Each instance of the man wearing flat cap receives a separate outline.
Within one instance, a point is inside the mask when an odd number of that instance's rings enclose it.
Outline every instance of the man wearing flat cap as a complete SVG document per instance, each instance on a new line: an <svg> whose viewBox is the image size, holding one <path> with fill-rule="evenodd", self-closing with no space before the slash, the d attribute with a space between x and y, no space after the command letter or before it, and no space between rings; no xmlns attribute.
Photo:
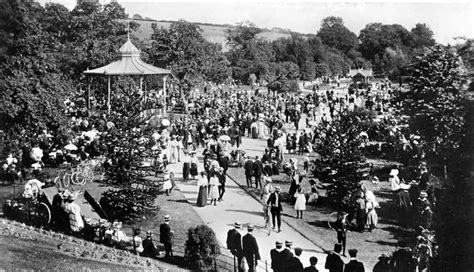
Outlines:
<svg viewBox="0 0 474 272"><path fill-rule="evenodd" d="M247 261L249 268L249 272L254 272L258 260L260 260L259 249L257 242L255 238L252 233L253 233L254 227L252 224L248 224L248 233L242 238L243 254Z"/></svg>
<svg viewBox="0 0 474 272"><path fill-rule="evenodd" d="M234 257L234 265L235 263L235 258L237 258L238 262L238 267L240 267L242 252L242 237L239 231L241 227L241 224L237 222L234 223L234 228L228 231L227 236L226 245L227 243L227 248L230 250Z"/></svg>
<svg viewBox="0 0 474 272"><path fill-rule="evenodd" d="M282 259L282 253L284 249L282 248L283 243L279 241L278 240L275 244L275 248L270 251L271 261L271 267L274 272L284 272L285 270L285 264Z"/></svg>
<svg viewBox="0 0 474 272"><path fill-rule="evenodd" d="M342 244L338 243L334 245L334 250L329 253L326 259L325 266L325 268L329 270L329 272L341 272L343 271L344 263L341 258L340 254L342 250Z"/></svg>
<svg viewBox="0 0 474 272"><path fill-rule="evenodd" d="M299 259L302 253L302 249L298 247L297 246L294 250L295 252L295 256L292 257L289 261L289 263L287 271L296 272L303 272L304 268L303 265Z"/></svg>
<svg viewBox="0 0 474 272"><path fill-rule="evenodd" d="M163 243L165 250L165 258L173 257L172 244L173 233L171 230L169 223L170 219L170 215L166 215L165 214L164 219L165 222L160 225L160 242Z"/></svg>
<svg viewBox="0 0 474 272"><path fill-rule="evenodd" d="M345 265L344 272L365 272L364 266L362 262L361 262L356 259L358 251L355 249L350 249L349 248L348 253L349 251L350 261Z"/></svg>
<svg viewBox="0 0 474 272"><path fill-rule="evenodd" d="M391 266L389 263L390 257L389 257L385 254L383 254L378 258L379 260L375 265L373 269L373 272L390 272L391 270Z"/></svg>

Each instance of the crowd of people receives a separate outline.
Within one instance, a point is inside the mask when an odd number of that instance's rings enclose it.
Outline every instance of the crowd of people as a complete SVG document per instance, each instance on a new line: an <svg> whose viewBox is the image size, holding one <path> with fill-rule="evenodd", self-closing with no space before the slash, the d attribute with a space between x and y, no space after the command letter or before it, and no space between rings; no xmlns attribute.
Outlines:
<svg viewBox="0 0 474 272"><path fill-rule="evenodd" d="M237 159L242 163L248 189L254 187L260 191L266 225L281 232L282 194L280 186L273 186L271 176L284 171L290 178L289 198L294 205L297 219L302 219L307 204L317 202L318 196L316 181L310 179L311 191L309 200L302 189L303 179L309 178L310 164L308 157L303 159L302 169L294 157L285 163L285 154L294 154L305 156L312 152L312 147L318 136L317 123L331 120L339 110L353 110L359 107L376 110L381 113L390 111L389 103L391 92L376 92L355 90L342 92L333 88L326 91L314 91L306 95L261 93L257 89L254 94L244 90L227 92L217 88L210 88L201 93L181 97L188 115L184 117L173 119L154 135L166 147L157 155L156 162L163 165L165 174L168 164L183 162L183 181L197 180L198 191L197 206L215 205L224 199L227 171L240 150L243 136L267 139L267 147L262 155ZM59 230L92 238L118 247L122 241L144 256L157 256L157 251L148 232L140 248L139 230L134 231L132 239L126 239L120 232L120 224L102 222L93 229L109 229L92 236L91 224L82 219L79 206L74 203L75 195L62 191L57 194L53 201L53 223ZM399 179L397 169L391 170L389 182L396 199L402 225L407 226L416 213L416 225L428 230L431 226L432 208L436 200L429 184L426 165L420 165L421 175L416 183L405 183ZM53 160L53 165L80 160L100 155L101 145L99 133L112 127L105 116L97 122L89 122L87 117L80 113L72 120L74 130L81 135L75 143L76 148L54 149L54 138L43 132L39 142L48 153L44 161ZM354 209L351 215L340 213L333 227L337 234L338 245L325 263L329 271L343 271L331 268L335 254L346 253L346 231L350 228L359 231L372 231L377 227L378 217L376 210L380 207L373 192L361 187L353 199ZM239 261L239 268L244 257L251 272L259 258L257 241L252 235L253 228L251 224L239 247L235 238L228 238L228 247ZM271 253L273 271L303 271L301 263L298 258L301 254L301 249L283 248L283 243L277 240L276 247ZM351 260L344 271L363 271L363 265L356 260L357 250L348 250ZM162 239L164 244L167 257L172 255L169 239ZM197 158L197 148L204 148L202 165ZM174 185L166 181L163 189L168 195ZM311 257L311 266L304 271L314 271L317 257ZM306 128L300 128L300 119L306 114ZM237 223L233 232L236 237L241 225ZM387 259L383 257L379 266Z"/></svg>

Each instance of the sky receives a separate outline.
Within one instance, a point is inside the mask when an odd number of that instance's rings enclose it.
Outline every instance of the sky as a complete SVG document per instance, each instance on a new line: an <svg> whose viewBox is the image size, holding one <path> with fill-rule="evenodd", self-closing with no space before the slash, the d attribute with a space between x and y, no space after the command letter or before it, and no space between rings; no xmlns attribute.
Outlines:
<svg viewBox="0 0 474 272"><path fill-rule="evenodd" d="M220 24L235 24L239 22L248 21L255 23L258 27L269 28L277 27L303 33L316 33L320 27L322 19L328 16L338 16L343 18L346 26L357 35L368 23L379 22L385 24L399 24L410 30L418 23L426 23L433 31L437 42L444 44L453 44L457 42L452 38L462 36L474 39L474 1L462 0L440 1L433 0L429 1L420 0L416 2L400 1L396 2L390 1L373 0L368 2L350 0L342 2L323 2L315 0L309 1L272 1L268 0L252 1L248 0L234 1L198 1L194 0L182 1L142 0L117 0L126 10L130 16L136 14L158 20L176 20L183 19L187 21ZM76 0L40 0L40 2L59 2L71 9L75 6ZM99 0L103 4L111 0Z"/></svg>

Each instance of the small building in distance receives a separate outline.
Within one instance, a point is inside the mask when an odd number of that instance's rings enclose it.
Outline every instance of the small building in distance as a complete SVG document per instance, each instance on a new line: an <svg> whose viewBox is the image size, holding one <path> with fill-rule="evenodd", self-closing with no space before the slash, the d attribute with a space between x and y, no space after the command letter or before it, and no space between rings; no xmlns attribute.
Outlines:
<svg viewBox="0 0 474 272"><path fill-rule="evenodd" d="M373 77L373 73L372 68L368 69L351 69L349 73L349 77L351 77L354 83L358 84L356 83L368 84Z"/></svg>

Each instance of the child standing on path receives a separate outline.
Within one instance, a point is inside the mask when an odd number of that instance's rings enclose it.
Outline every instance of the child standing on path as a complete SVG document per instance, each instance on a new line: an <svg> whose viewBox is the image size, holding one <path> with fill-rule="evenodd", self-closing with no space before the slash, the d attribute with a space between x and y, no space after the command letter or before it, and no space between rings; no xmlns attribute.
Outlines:
<svg viewBox="0 0 474 272"><path fill-rule="evenodd" d="M294 196L296 200L295 205L294 207L297 213L297 217L296 218L302 219L303 213L303 212L306 208L306 197L304 193L302 192L302 188L298 188L297 192L294 195Z"/></svg>

